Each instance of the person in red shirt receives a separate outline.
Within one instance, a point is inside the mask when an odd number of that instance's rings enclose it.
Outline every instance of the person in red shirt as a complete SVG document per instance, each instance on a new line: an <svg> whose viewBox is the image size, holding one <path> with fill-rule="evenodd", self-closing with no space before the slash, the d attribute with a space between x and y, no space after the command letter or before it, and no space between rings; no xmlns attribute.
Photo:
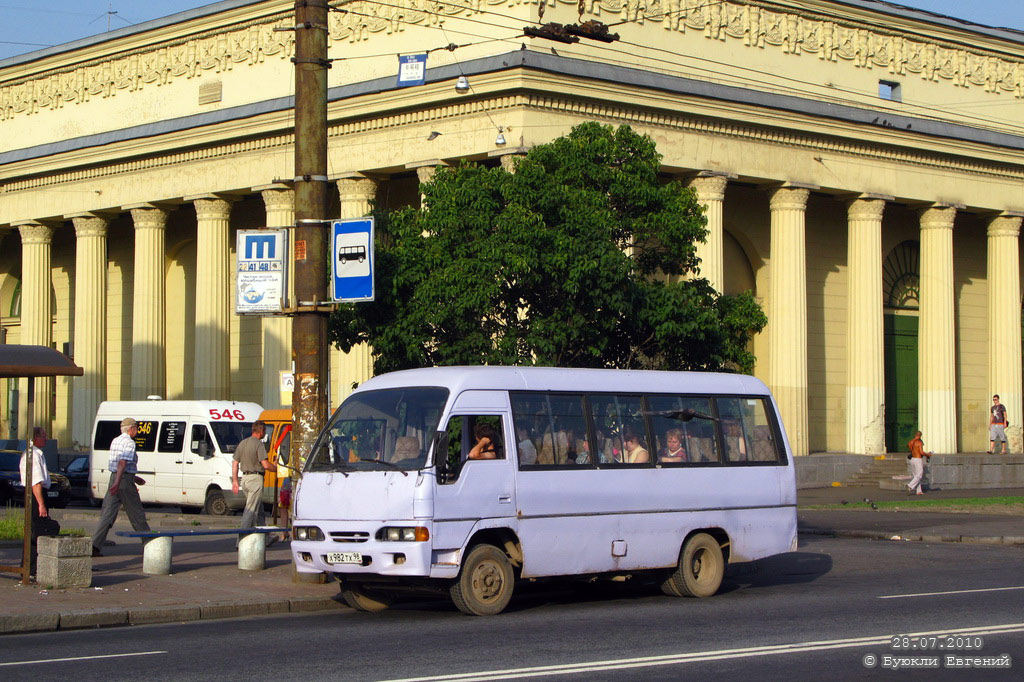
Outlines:
<svg viewBox="0 0 1024 682"><path fill-rule="evenodd" d="M1006 407L1000 401L999 395L993 395L993 404L990 410L990 443L988 454L995 452L997 444L1001 443L1002 454L1008 454L1008 445L1005 433L1005 428L1008 424L1006 416Z"/></svg>
<svg viewBox="0 0 1024 682"><path fill-rule="evenodd" d="M908 444L910 451L909 455L913 477L908 485L910 492L919 495L923 494L921 485L924 473L924 462L925 458L930 459L931 453L925 452L922 439L922 431L917 431L914 438Z"/></svg>

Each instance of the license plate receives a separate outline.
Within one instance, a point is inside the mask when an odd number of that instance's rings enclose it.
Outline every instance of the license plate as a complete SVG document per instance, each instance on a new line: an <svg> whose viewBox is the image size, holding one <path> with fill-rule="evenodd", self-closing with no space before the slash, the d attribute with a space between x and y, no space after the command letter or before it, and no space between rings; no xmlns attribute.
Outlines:
<svg viewBox="0 0 1024 682"><path fill-rule="evenodd" d="M331 552L326 555L326 562L332 564L362 564L362 555L358 552Z"/></svg>
<svg viewBox="0 0 1024 682"><path fill-rule="evenodd" d="M59 491L48 491L47 494L48 497L58 497L59 495Z"/></svg>

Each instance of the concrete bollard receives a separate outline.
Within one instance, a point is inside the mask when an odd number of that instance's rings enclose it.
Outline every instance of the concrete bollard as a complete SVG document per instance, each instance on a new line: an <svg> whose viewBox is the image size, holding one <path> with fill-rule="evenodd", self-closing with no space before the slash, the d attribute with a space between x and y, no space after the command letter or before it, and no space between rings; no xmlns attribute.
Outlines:
<svg viewBox="0 0 1024 682"><path fill-rule="evenodd" d="M89 587L91 582L92 561L91 556L92 546L90 537L52 537L44 536L38 538L38 560L36 578L39 585L49 588L58 589Z"/></svg>
<svg viewBox="0 0 1024 682"><path fill-rule="evenodd" d="M266 533L248 533L250 534L241 535L238 544L238 568L241 570L263 570L265 567L266 545Z"/></svg>
<svg viewBox="0 0 1024 682"><path fill-rule="evenodd" d="M173 544L173 537L165 536L144 540L143 553L143 573L153 575L170 575Z"/></svg>

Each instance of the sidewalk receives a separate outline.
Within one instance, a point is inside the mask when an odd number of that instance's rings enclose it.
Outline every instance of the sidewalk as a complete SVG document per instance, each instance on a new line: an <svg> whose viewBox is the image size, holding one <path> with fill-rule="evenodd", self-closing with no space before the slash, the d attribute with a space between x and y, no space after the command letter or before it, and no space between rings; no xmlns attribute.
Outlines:
<svg viewBox="0 0 1024 682"><path fill-rule="evenodd" d="M175 538L171 576L143 575L141 543L135 539L117 537L112 533L110 537L118 544L103 547L103 557L93 559L93 587L80 589L48 590L38 585L22 587L16 574L0 572L0 634L7 633L227 618L253 615L344 608L335 598L339 592L337 583L309 584L292 582L292 565L287 543L278 542L267 549L267 569L253 572L238 570L234 537ZM21 557L20 544L4 543L0 545L0 562L17 565ZM204 527L232 527L237 525L238 517L208 524L210 517L184 517L201 521ZM154 528L174 527L164 515L151 514L149 521ZM91 523L66 520L62 525L91 528ZM114 530L130 530L129 524L119 522ZM188 528L187 523L178 523L176 527Z"/></svg>
<svg viewBox="0 0 1024 682"><path fill-rule="evenodd" d="M932 542L958 542L984 544L1024 545L1024 517L1016 514L962 513L916 511L895 511L887 509L883 510L863 509L839 510L798 510L798 531L805 534L890 540L902 540ZM881 501L910 501L921 497L912 498L903 491L882 490L876 487L837 487L798 490L798 506L840 504L846 502ZM976 497L1024 496L1023 489L984 489L980 490L938 490L928 492L923 499L948 499Z"/></svg>

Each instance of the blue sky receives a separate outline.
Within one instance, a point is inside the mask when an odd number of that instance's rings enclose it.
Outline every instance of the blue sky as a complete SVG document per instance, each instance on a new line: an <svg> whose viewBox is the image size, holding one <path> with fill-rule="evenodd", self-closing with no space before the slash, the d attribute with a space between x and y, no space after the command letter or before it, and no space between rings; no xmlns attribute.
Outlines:
<svg viewBox="0 0 1024 682"><path fill-rule="evenodd" d="M0 0L0 59L106 32L108 26L114 29L212 3L208 0ZM988 25L1003 26L1024 30L1024 0L1015 0L904 0L900 3Z"/></svg>

